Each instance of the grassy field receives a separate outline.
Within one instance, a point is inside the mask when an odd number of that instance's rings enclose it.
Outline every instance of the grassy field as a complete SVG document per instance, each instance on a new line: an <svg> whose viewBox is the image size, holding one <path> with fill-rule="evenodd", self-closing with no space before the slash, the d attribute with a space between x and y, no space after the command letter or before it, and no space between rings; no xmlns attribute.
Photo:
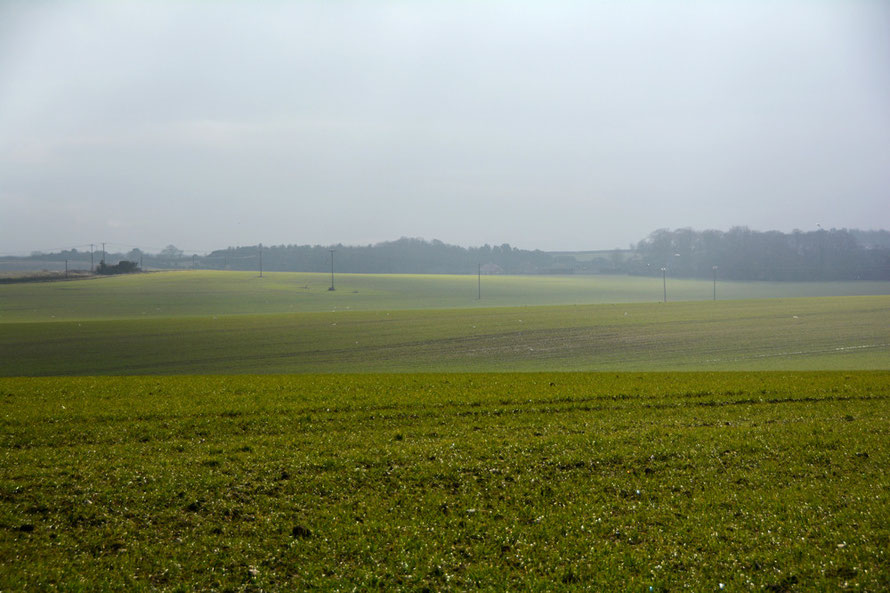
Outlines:
<svg viewBox="0 0 890 593"><path fill-rule="evenodd" d="M511 590L732 591L885 591L890 589L890 373L777 373L344 375L0 379L0 448L0 591L80 591Z"/></svg>
<svg viewBox="0 0 890 593"><path fill-rule="evenodd" d="M336 275L336 291L329 293L330 276L322 274L267 273L260 279L255 273L198 271L194 272L166 272L71 281L0 285L0 323L42 321L186 317L336 311L378 311L650 302L660 302L663 297L662 279L622 276L483 276L482 281L482 299L477 301L477 278L473 276L419 275ZM719 300L870 295L890 295L890 283L870 282L788 283L745 283L719 282L717 288ZM711 281L669 279L667 284L669 302L712 300L713 288Z"/></svg>
<svg viewBox="0 0 890 593"><path fill-rule="evenodd" d="M551 301L579 299L595 285L616 298L643 298L639 278L486 277L492 295L484 306L462 294L470 277L395 277L347 276L333 294L324 289L324 278L282 274L261 278L239 273L167 273L84 281L0 286L0 375L56 375L234 373L661 370L890 369L890 295L874 296L570 305L539 305ZM853 284L832 292L878 292L882 285ZM517 293L539 306L492 307L492 303L510 303ZM803 285L812 295L832 291L830 285ZM765 289L760 285L739 285L738 293L752 294ZM466 305L439 309L419 308L458 302ZM803 290L790 284L784 291Z"/></svg>
<svg viewBox="0 0 890 593"><path fill-rule="evenodd" d="M639 278L483 277L483 300L477 302L475 277L338 276L337 291L328 293L325 275L202 273L156 274L66 282L0 285L0 591L450 591L474 590L769 591L890 591L890 297L887 284L719 284L720 301L711 302L711 283L669 281L669 303L660 303L661 283Z"/></svg>
<svg viewBox="0 0 890 593"><path fill-rule="evenodd" d="M341 372L658 370L879 369L890 368L890 297L879 296L688 303L603 305L415 311L337 312L277 315L18 323L0 324L0 375L48 375Z"/></svg>

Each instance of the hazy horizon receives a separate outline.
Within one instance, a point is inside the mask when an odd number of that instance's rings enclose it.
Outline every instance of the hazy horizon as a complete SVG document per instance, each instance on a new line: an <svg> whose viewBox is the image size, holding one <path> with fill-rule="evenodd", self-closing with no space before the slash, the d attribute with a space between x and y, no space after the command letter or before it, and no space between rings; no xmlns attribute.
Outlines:
<svg viewBox="0 0 890 593"><path fill-rule="evenodd" d="M100 243L156 251L171 243L190 253L256 243L365 245L411 236L464 246L507 243L525 249L576 251L626 248L659 228L790 230L890 228L890 4L875 1L746 3L634 2L483 3L181 3L27 2L14 0L0 3L0 254L46 251Z"/></svg>
<svg viewBox="0 0 890 593"><path fill-rule="evenodd" d="M216 251L251 248L261 246L265 249L284 247L323 247L365 248L397 243L404 240L413 241L419 240L431 244L439 242L449 246L465 249L476 249L486 247L500 247L506 243L511 247L529 251L541 251L546 253L559 254L625 251L632 251L637 248L639 243L654 233L664 231L676 231L688 229L691 227L679 227L675 229L657 229L626 246L618 246L610 248L572 249L542 249L538 247L513 245L507 242L487 242L476 244L464 244L452 243L434 238L406 236L369 243L324 242L320 243L298 243L292 242L272 243L263 241L241 244L227 244L216 246L203 250L193 250L169 243L163 246L145 246L104 242L106 253L124 255L137 248L147 255L157 255L171 247L175 247L185 256L197 255L202 257ZM31 257L72 250L89 255L91 246L97 255L103 251L103 242L95 242L91 244L82 244L43 249L34 249L27 251L0 253L0 257ZM832 229L795 230L788 235L799 231L805 234L821 230L830 231L851 231L890 232L886 229ZM733 229L690 229L695 232L708 231L729 232ZM749 229L754 233L770 232L759 229Z"/></svg>

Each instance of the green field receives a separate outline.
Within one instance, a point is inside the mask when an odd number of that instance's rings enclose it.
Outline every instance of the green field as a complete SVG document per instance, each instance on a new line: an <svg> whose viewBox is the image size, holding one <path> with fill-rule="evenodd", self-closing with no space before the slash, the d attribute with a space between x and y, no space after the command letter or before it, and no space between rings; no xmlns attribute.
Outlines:
<svg viewBox="0 0 890 593"><path fill-rule="evenodd" d="M169 273L75 281L0 285L0 591L464 591L814 591L890 589L890 297L887 284L718 284L719 301L711 301L711 282L669 281L669 303L661 303L660 280L611 277L486 277L477 301L475 276L341 276L333 293L323 274Z"/></svg>
<svg viewBox="0 0 890 593"><path fill-rule="evenodd" d="M123 320L11 323L0 326L0 375L49 375L238 373L586 370L887 369L890 365L890 297L841 297L693 303L639 304L414 311L342 312Z"/></svg>
<svg viewBox="0 0 890 593"><path fill-rule="evenodd" d="M493 277L485 280L494 296L480 302L461 295L470 279L462 277L345 277L338 292L327 292L322 278L283 274L261 279L241 273L173 273L82 281L0 286L3 301L0 328L0 376L37 375L396 372L657 370L890 369L890 295L603 304L543 305L564 299L581 301L582 292L598 284L612 287L602 292L632 300L647 296L635 285L647 279L615 278ZM812 293L880 292L884 285L854 284L832 291L830 284L784 286L789 294L806 288ZM536 306L492 306L509 302L515 292ZM735 287L740 294L761 294L767 288L754 284ZM701 283L690 282L685 289L702 288Z"/></svg>
<svg viewBox="0 0 890 593"><path fill-rule="evenodd" d="M68 320L129 319L342 311L379 311L622 303L663 301L662 279L624 276L482 276L482 300L477 300L477 276L337 274L335 292L328 291L330 276L322 274L266 273L261 279L256 273L199 271L195 272L165 272L70 281L25 283L0 285L0 323ZM763 282L717 282L718 300L728 300L835 296L890 295L890 283L874 282L781 283ZM713 287L710 281L667 279L668 302L712 300Z"/></svg>
<svg viewBox="0 0 890 593"><path fill-rule="evenodd" d="M0 590L121 591L472 590L771 591L890 590L890 416L889 373L781 373L339 375L0 379L3 463L0 467Z"/></svg>

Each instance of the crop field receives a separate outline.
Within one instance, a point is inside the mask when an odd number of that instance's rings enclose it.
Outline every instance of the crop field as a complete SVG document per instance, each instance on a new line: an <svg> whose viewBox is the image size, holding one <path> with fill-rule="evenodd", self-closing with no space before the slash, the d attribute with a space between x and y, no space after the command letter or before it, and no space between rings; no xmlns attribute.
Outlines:
<svg viewBox="0 0 890 593"><path fill-rule="evenodd" d="M333 312L251 316L80 321L0 324L0 375L195 374L341 372L673 370L890 369L890 296L689 303L602 305L423 311Z"/></svg>
<svg viewBox="0 0 890 593"><path fill-rule="evenodd" d="M601 305L424 311L334 312L248 316L80 321L0 324L0 375L50 375L339 372L664 370L883 369L890 367L890 297L842 297L690 303Z"/></svg>
<svg viewBox="0 0 890 593"><path fill-rule="evenodd" d="M45 375L393 372L667 370L768 370L889 369L890 361L890 295L698 301L495 307L490 305L424 309L419 306L454 299L460 277L347 277L344 288L331 293L316 284L304 291L293 274L260 279L241 273L169 273L82 281L0 286L0 376ZM508 303L507 292L525 296L531 304L556 300L562 286L570 297L581 299L580 286L613 282L614 292L646 279L504 278L484 279L501 287L501 301ZM881 285L854 285L833 292L880 292ZM765 287L741 285L738 291L757 292ZM831 292L826 285L811 285L810 292ZM451 296L437 302L432 295L438 291ZM414 308L397 309L408 301L416 301Z"/></svg>
<svg viewBox="0 0 890 593"><path fill-rule="evenodd" d="M199 271L195 272L163 272L81 280L0 285L0 322L79 321L101 319L154 319L158 318L344 311L384 311L430 309L467 309L558 305L660 302L663 298L662 279L624 276L482 276L482 300L477 299L477 276L354 274L336 274L335 291L329 292L330 276L322 274L266 273L261 279L256 273ZM880 295L890 296L890 282L827 282L821 283L717 282L718 300ZM667 279L668 302L712 300L713 288L711 281Z"/></svg>
<svg viewBox="0 0 890 593"><path fill-rule="evenodd" d="M463 374L26 378L0 378L0 447L0 590L120 591L469 590L777 591L890 590L890 376L887 372L775 373Z"/></svg>
<svg viewBox="0 0 890 593"><path fill-rule="evenodd" d="M890 591L890 297L887 284L719 284L715 303L709 282L669 281L666 304L659 279L591 277L483 277L483 299L476 300L476 277L341 276L333 293L325 275L180 272L75 281L0 285L0 591L464 591L771 591Z"/></svg>

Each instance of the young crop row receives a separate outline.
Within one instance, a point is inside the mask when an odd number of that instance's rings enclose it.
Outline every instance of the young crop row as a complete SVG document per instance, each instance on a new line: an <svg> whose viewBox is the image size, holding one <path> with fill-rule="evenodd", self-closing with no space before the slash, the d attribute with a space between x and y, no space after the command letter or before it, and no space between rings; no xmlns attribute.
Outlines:
<svg viewBox="0 0 890 593"><path fill-rule="evenodd" d="M890 516L889 373L872 373L408 375L323 376L143 377L0 379L0 443L5 461L0 467L0 590L430 590L833 590L844 587L874 592L890 588Z"/></svg>

